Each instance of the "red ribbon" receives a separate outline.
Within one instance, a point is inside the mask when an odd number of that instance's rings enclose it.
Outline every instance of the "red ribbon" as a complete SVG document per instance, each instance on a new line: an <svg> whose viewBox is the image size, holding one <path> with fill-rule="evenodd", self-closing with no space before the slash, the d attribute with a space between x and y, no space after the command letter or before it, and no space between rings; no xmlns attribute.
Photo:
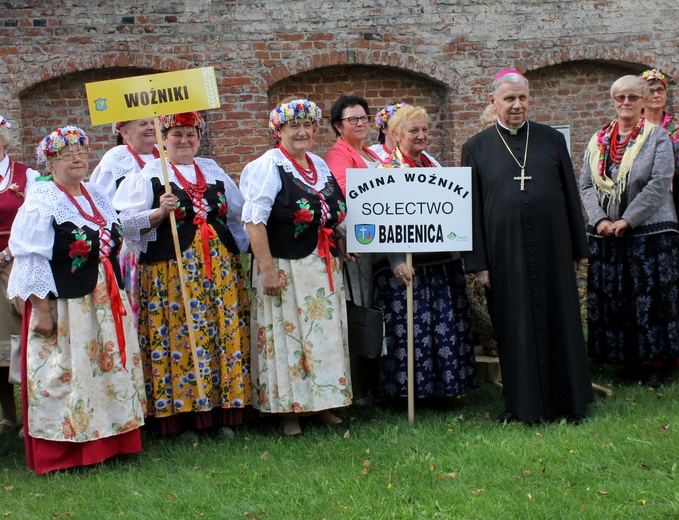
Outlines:
<svg viewBox="0 0 679 520"><path fill-rule="evenodd" d="M206 273L208 279L212 281L212 266L210 250L209 240L215 237L215 233L212 227L208 224L204 218L196 216L193 221L193 225L200 225L200 229L203 251L205 259Z"/></svg>
<svg viewBox="0 0 679 520"><path fill-rule="evenodd" d="M334 286L332 278L331 257L330 248L336 246L332 236L333 234L333 230L326 227L321 227L318 236L318 240L319 256L325 259L331 293L334 289Z"/></svg>
<svg viewBox="0 0 679 520"><path fill-rule="evenodd" d="M101 259L104 266L111 308L116 330L116 334L118 341L121 360L123 367L127 372L126 363L126 344L122 317L127 315L124 305L122 301L116 278L109 257Z"/></svg>

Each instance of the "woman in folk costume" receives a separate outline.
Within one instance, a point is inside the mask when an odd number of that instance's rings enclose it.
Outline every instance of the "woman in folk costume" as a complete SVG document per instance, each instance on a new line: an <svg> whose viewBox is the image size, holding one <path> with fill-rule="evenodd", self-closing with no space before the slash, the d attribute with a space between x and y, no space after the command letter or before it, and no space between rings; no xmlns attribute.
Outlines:
<svg viewBox="0 0 679 520"><path fill-rule="evenodd" d="M21 334L21 311L24 303L19 299L11 300L7 298L7 285L12 266L13 256L9 244L10 230L19 208L23 204L27 189L40 174L27 166L13 160L5 151L12 144L10 131L12 124L0 115L0 407L2 411L2 420L0 420L0 436L17 428L17 417L13 385L9 383L10 348L11 336Z"/></svg>
<svg viewBox="0 0 679 520"><path fill-rule="evenodd" d="M122 287L117 255L121 244L121 230L117 215L104 191L97 186L82 182L87 174L89 140L81 129L70 125L56 130L42 140L37 150L38 163L47 168L49 175L32 187L14 222L9 244L15 258L8 289L10 297L18 296L27 301L22 342L22 402L28 466L38 474L102 461L116 454L141 451L141 440L138 428L142 425L146 402L138 343L131 317L131 311Z"/></svg>
<svg viewBox="0 0 679 520"><path fill-rule="evenodd" d="M675 210L679 211L679 114L674 114L665 110L668 98L668 80L666 75L658 69L652 69L644 72L641 76L647 83L649 88L649 96L644 108L643 113L645 119L650 122L665 129L668 133L673 146L675 172L673 180L673 197L675 205Z"/></svg>
<svg viewBox="0 0 679 520"><path fill-rule="evenodd" d="M195 157L206 122L197 111L161 117L160 121L167 158L150 161L139 174L127 177L120 185L114 198L114 206L120 213L127 244L138 256L140 291L139 333L149 405L149 416L156 417L161 433L175 433L187 430L225 427L221 432L228 433L228 426L242 424L252 412L249 361L249 303L240 257L241 247L228 226L242 229L239 220L243 201L240 192L232 180L213 160ZM194 363L169 217L170 212L174 212L197 347L198 368ZM162 162L166 161L171 193L166 193ZM203 398L198 391L198 381L202 382Z"/></svg>
<svg viewBox="0 0 679 520"><path fill-rule="evenodd" d="M436 396L453 397L478 387L475 359L464 270L459 253L413 253L413 269L409 271L404 254L388 254L386 259L374 263L374 282L375 304L384 310L387 354L379 358L379 392L386 397L407 397L407 285L413 282L414 314L415 369L416 375L415 394L418 399ZM439 163L425 152L428 142L429 120L426 111L420 107L410 105L397 111L389 122L396 147L383 168L407 168L440 167Z"/></svg>
<svg viewBox="0 0 679 520"><path fill-rule="evenodd" d="M117 188L126 176L138 174L148 162L159 157L153 119L140 119L138 120L117 122L112 125L113 131L123 143L106 152L92 173L91 182L102 186L112 200ZM138 327L139 298L138 289L138 276L136 256L133 252L127 251L121 258L121 271L123 278L123 283L134 314L135 327Z"/></svg>
<svg viewBox="0 0 679 520"><path fill-rule="evenodd" d="M242 173L240 186L245 198L243 213L255 259L252 270L252 342L258 346L252 362L255 391L255 407L262 412L280 414L282 431L289 436L301 433L299 417L319 412L318 419L325 424L338 424L342 421L329 410L351 404L346 308L340 261L334 255L333 229L345 219L345 201L338 184L323 159L309 152L314 141L321 112L316 104L305 99L297 99L280 105L271 112L269 126L278 143L274 148L246 166Z"/></svg>
<svg viewBox="0 0 679 520"><path fill-rule="evenodd" d="M378 112L375 118L375 126L378 132L378 144L371 145L370 149L377 154L381 161L385 161L393 152L396 146L392 133L388 125L388 121L400 109L409 106L404 102L400 102L386 106Z"/></svg>
<svg viewBox="0 0 679 520"><path fill-rule="evenodd" d="M595 362L625 365L628 372L650 387L657 387L662 383L655 362L675 359L679 354L679 227L670 189L674 172L673 148L667 132L642 117L642 108L649 95L648 85L641 77L624 76L613 83L610 91L618 117L591 138L585 155L580 181L581 197L589 219L590 254L588 270L588 354Z"/></svg>

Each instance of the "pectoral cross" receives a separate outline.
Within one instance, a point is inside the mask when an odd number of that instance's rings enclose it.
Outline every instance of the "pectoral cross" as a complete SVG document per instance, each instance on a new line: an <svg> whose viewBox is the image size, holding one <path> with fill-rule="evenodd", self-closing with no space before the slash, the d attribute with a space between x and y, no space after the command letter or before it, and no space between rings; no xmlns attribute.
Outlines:
<svg viewBox="0 0 679 520"><path fill-rule="evenodd" d="M525 192L525 180L532 180L532 177L528 176L525 176L525 168L521 168L521 176L512 178L515 180L520 180L521 182L520 190Z"/></svg>

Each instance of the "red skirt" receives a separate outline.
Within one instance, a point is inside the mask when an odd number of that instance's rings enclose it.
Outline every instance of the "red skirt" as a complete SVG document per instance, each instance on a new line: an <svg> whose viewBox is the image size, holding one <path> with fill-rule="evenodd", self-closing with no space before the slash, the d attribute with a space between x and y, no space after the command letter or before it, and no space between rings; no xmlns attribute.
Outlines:
<svg viewBox="0 0 679 520"><path fill-rule="evenodd" d="M22 409L27 466L37 474L98 463L118 454L136 453L142 450L140 429L136 429L119 435L82 443L54 441L31 437L28 431L28 401L26 369L26 356L28 329L32 307L31 302L26 302L22 322L21 357L21 371L22 375L21 392Z"/></svg>

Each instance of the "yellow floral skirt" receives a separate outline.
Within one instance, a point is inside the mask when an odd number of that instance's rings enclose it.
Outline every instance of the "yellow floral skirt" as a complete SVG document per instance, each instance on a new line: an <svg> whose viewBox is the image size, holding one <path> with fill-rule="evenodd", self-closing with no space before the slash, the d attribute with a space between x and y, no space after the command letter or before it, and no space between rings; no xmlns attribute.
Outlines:
<svg viewBox="0 0 679 520"><path fill-rule="evenodd" d="M160 418L170 417L184 412L207 412L218 409L240 409L253 403L250 376L249 307L247 290L239 255L229 252L217 237L210 240L212 281L208 279L199 229L190 247L182 253L183 265L189 297L189 304L195 337L204 398L200 397L197 389L198 379L191 348L177 262L173 260L138 265L140 289L139 334L148 403L148 414Z"/></svg>
<svg viewBox="0 0 679 520"><path fill-rule="evenodd" d="M325 260L319 257L317 249L306 258L291 260L274 258L274 263L284 281L281 297L264 295L255 261L253 267L252 342L257 345L257 354L253 355L252 368L255 390L255 408L267 412L311 412L351 405L351 393L345 297L340 263L332 257L332 275L334 291L330 290Z"/></svg>

